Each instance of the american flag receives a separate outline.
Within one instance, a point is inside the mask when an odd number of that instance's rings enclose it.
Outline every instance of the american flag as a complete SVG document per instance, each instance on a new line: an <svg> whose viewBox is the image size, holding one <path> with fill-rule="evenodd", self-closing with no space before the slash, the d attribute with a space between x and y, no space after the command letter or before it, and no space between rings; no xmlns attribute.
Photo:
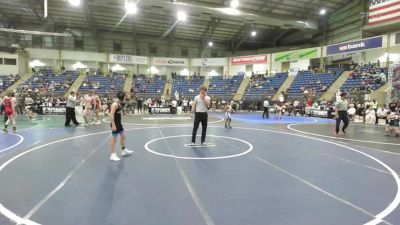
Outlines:
<svg viewBox="0 0 400 225"><path fill-rule="evenodd" d="M389 22L400 21L400 0L370 0L368 15L368 25L375 25Z"/></svg>

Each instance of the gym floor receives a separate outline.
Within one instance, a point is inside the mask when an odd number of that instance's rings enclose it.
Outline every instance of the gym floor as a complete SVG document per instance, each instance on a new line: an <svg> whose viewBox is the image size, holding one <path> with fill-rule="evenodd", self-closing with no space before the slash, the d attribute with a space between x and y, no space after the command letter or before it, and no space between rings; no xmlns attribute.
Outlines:
<svg viewBox="0 0 400 225"><path fill-rule="evenodd" d="M89 225L306 225L400 224L400 178L400 138L384 136L384 127L351 123L346 134L338 137L333 135L334 121L327 119L300 117L285 117L278 119L272 114L269 119L263 119L259 113L233 113L232 129L224 128L223 113L210 113L206 140L207 146L189 146L193 120L189 115L136 115L123 117L128 149L134 150L134 154L116 162L109 161L110 128L106 118L102 124L89 127L64 127L64 116L38 116L33 122L23 116L17 119L17 133L0 133L0 224ZM202 134L200 125L198 135Z"/></svg>

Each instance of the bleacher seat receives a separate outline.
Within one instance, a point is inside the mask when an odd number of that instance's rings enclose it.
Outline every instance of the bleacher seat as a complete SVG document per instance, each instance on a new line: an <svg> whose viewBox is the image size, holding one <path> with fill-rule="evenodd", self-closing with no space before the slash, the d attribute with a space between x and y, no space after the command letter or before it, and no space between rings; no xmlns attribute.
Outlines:
<svg viewBox="0 0 400 225"><path fill-rule="evenodd" d="M113 72L110 76L97 76L91 75L87 76L86 80L82 82L82 84L78 91L87 92L92 89L96 91L97 94L101 95L109 93L113 93L122 90L124 86L126 75L122 73L117 73Z"/></svg>
<svg viewBox="0 0 400 225"><path fill-rule="evenodd" d="M251 80L248 85L243 96L244 99L257 100L262 99L267 97L271 97L276 94L277 91L284 82L286 79L288 75L288 73L284 72L286 73L276 73L275 76L271 77L266 77L265 78L263 74L256 75L252 75Z"/></svg>
<svg viewBox="0 0 400 225"><path fill-rule="evenodd" d="M164 75L155 75L154 77L148 78L144 75L137 75L139 76L134 76L132 87L136 96L137 97L141 97L147 99L147 98L151 98L160 99L163 94L166 81L166 76Z"/></svg>
<svg viewBox="0 0 400 225"><path fill-rule="evenodd" d="M208 91L208 95L215 97L220 100L224 100L227 101L232 100L243 79L244 75L236 75L229 79L225 79L224 80L222 76L215 76L211 78L209 87Z"/></svg>
<svg viewBox="0 0 400 225"><path fill-rule="evenodd" d="M171 98L174 99L175 97L175 93L177 92L181 98L193 99L194 97L198 95L199 91L199 87L204 84L204 77L195 77L191 79L185 79L185 77L179 76L178 76L174 79L172 87Z"/></svg>
<svg viewBox="0 0 400 225"><path fill-rule="evenodd" d="M32 77L25 81L23 85L28 87L28 88L33 90L36 89L43 89L47 92L52 92L60 94L64 94L68 89L71 84L75 81L79 74L79 71L66 71L60 74L57 74L50 70L43 70L33 74Z"/></svg>
<svg viewBox="0 0 400 225"><path fill-rule="evenodd" d="M323 92L320 87L327 86L327 90L336 80L340 76L343 71L339 70L333 70L328 73L314 73L310 71L300 71L296 76L291 85L287 91L289 100L298 100L303 98L304 92L301 88L302 87L313 93L315 98L319 98Z"/></svg>

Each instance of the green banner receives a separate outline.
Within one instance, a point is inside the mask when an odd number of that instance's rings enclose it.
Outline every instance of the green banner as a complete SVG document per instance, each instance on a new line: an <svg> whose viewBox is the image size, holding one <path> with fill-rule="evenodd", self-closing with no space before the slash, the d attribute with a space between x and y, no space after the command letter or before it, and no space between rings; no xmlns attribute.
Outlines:
<svg viewBox="0 0 400 225"><path fill-rule="evenodd" d="M278 53L274 53L275 57L275 62L282 62L296 60L310 59L319 57L317 53L318 53L318 49L316 48L306 48L308 49L303 49L291 51L282 52Z"/></svg>

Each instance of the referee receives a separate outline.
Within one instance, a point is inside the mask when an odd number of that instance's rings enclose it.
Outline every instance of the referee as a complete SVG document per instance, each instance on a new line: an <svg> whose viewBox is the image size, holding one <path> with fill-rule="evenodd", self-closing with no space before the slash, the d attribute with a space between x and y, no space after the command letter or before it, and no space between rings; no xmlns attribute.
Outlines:
<svg viewBox="0 0 400 225"><path fill-rule="evenodd" d="M345 134L345 130L348 126L349 122L348 114L347 112L348 108L347 93L343 92L340 94L341 98L335 103L336 121L336 129L335 131L337 136L339 134L340 122L343 121L344 125L343 124L342 130L343 134Z"/></svg>
<svg viewBox="0 0 400 225"><path fill-rule="evenodd" d="M207 125L208 121L208 116L207 112L211 102L209 101L211 100L209 96L207 96L207 88L204 86L200 86L199 91L201 92L194 99L192 105L192 112L195 113L194 125L192 133L192 136L191 145L194 145L198 128L201 121L202 128L201 143L203 145L204 145L206 136Z"/></svg>
<svg viewBox="0 0 400 225"><path fill-rule="evenodd" d="M70 94L67 99L66 108L66 117L65 126L67 127L71 126L70 124L71 120L77 127L80 123L76 120L75 113L76 97L76 93L73 91L71 91Z"/></svg>

